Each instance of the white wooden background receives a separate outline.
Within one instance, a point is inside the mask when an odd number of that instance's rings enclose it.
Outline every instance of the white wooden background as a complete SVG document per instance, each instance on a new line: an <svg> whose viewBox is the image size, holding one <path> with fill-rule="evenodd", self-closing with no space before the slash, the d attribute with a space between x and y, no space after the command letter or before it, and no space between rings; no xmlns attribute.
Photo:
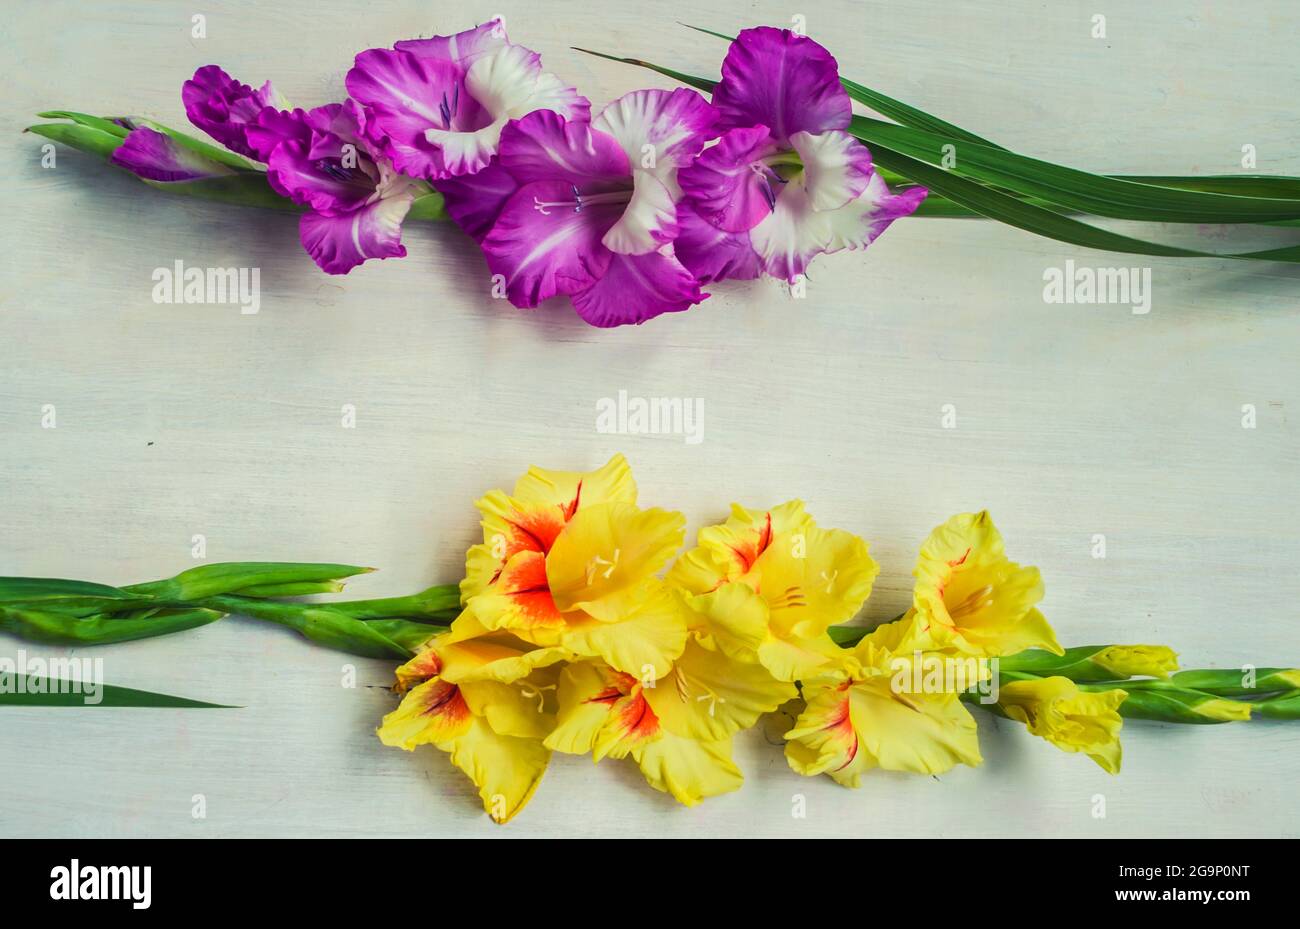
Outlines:
<svg viewBox="0 0 1300 929"><path fill-rule="evenodd" d="M644 503L683 509L694 528L720 519L732 499L759 505L801 495L820 521L865 535L884 569L863 617L890 618L908 603L915 548L931 527L956 511L990 507L1016 559L1041 566L1049 591L1044 606L1066 643L1169 642L1191 667L1300 662L1299 571L1300 274L1294 267L1136 259L1072 249L983 221L904 220L866 253L819 259L804 301L773 281L726 286L692 312L613 332L588 329L561 302L528 315L487 297L488 271L474 247L451 227L408 225L409 256L330 279L300 249L293 217L169 199L80 154L61 151L54 171L40 167L40 139L18 132L42 108L141 113L183 126L180 83L211 61L253 84L267 79L302 106L339 100L353 52L506 14L511 33L600 105L637 86L671 86L655 75L577 54L575 45L655 58L694 73L715 74L725 45L674 25L680 19L725 31L802 15L849 75L1022 151L1086 168L1120 172L1233 173L1250 143L1263 171L1300 173L1295 47L1300 11L1292 2L779 3L710 1L303 3L7 3L0 26L3 85L0 251L0 572L134 583L191 567L190 537L205 534L210 560L341 560L385 568L353 585L354 595L390 595L456 579L477 527L471 500L534 464L584 470L623 450L633 463ZM759 731L738 740L746 787L689 811L645 786L632 765L557 756L530 807L503 831L485 819L470 783L433 749L410 754L381 746L372 731L389 706L390 662L358 660L359 687L340 687L346 657L240 618L179 636L99 649L107 681L244 706L225 711L0 710L0 835L390 835L975 836L1300 835L1296 788L1300 726L1125 727L1124 773L1115 779L1003 722L980 719L986 764L933 779L880 773L858 792L794 775ZM1043 271L1070 258L1092 266L1141 265L1153 268L1154 309L1044 304ZM260 266L261 314L230 307L154 305L150 273L179 259L198 266ZM704 398L705 441L597 434L595 404L625 388L633 395ZM1195 241L1218 247L1225 229L1187 229ZM207 39L190 38L192 13L207 14ZM357 406L357 428L340 429L341 406ZM942 405L957 407L957 429L940 428ZM42 405L56 405L57 429L41 429ZM1107 15L1107 38L1091 37L1093 13ZM1257 407L1257 429L1242 428L1243 404ZM792 818L793 795L807 796L807 819ZM1104 561L1089 553L1096 533L1109 542ZM206 819L192 818L193 795L207 797ZM1106 818L1093 818L1094 794L1106 796ZM0 655L25 646L6 636Z"/></svg>

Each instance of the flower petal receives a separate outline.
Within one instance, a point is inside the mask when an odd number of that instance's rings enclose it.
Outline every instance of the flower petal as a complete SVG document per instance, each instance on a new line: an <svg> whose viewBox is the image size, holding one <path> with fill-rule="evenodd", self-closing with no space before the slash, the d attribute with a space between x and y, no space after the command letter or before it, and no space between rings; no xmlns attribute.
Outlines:
<svg viewBox="0 0 1300 929"><path fill-rule="evenodd" d="M481 55L495 51L508 44L504 21L495 17L471 29L448 36L436 36L431 38L399 41L394 46L399 50L425 58L430 58L466 66Z"/></svg>
<svg viewBox="0 0 1300 929"><path fill-rule="evenodd" d="M350 96L365 107L385 139L385 152L400 172L431 180L475 171L486 165L496 141L495 131L485 154L476 143L446 147L425 137L430 128L452 135L470 135L493 122L493 118L467 89L464 72L452 63L397 50L371 49L358 54L345 82Z"/></svg>
<svg viewBox="0 0 1300 929"><path fill-rule="evenodd" d="M664 730L660 737L633 748L632 753L648 783L657 790L668 793L684 805L694 806L704 799L739 789L743 783L743 775L731 758L731 739L709 742L682 738Z"/></svg>
<svg viewBox="0 0 1300 929"><path fill-rule="evenodd" d="M915 571L914 606L936 642L983 656L1010 655L1029 647L1042 647L1061 655L1062 651L1050 626L1035 607L1045 593L1038 568L1019 566L1006 557L1003 542L987 511L956 515L932 532L922 547Z"/></svg>
<svg viewBox="0 0 1300 929"><path fill-rule="evenodd" d="M684 311L706 299L708 295L701 291L699 283L675 257L660 251L642 255L611 255L609 262L599 279L593 285L572 294L573 307L580 317L593 326L607 328L620 325L639 324L664 313Z"/></svg>
<svg viewBox="0 0 1300 929"><path fill-rule="evenodd" d="M474 716L485 721L495 734L542 741L555 726L555 715L546 711L543 691L524 682L508 684L492 680L478 680L459 685L463 697Z"/></svg>
<svg viewBox="0 0 1300 929"><path fill-rule="evenodd" d="M629 504L611 503L584 508L577 512L557 539L546 559L546 578L555 603L562 611L583 610L602 621L615 622L628 618L641 603L644 596L657 582L655 575L681 545L685 520L681 513L657 509L642 510Z"/></svg>
<svg viewBox="0 0 1300 929"><path fill-rule="evenodd" d="M692 640L673 663L671 673L650 686L643 686L643 692L665 730L685 738L709 741L725 740L739 731L753 726L761 715L772 711L798 694L793 683L777 681L765 668L755 662L736 661L719 651L710 651Z"/></svg>
<svg viewBox="0 0 1300 929"><path fill-rule="evenodd" d="M647 597L647 601L627 618L617 622L605 622L589 617L570 619L561 640L564 648L578 655L598 657L615 669L638 678L644 684L666 676L686 645L688 635L685 614L681 600L668 588L661 588Z"/></svg>
<svg viewBox="0 0 1300 929"><path fill-rule="evenodd" d="M510 198L482 245L491 272L505 277L507 296L516 307L533 307L557 294L572 294L587 288L600 279L610 264L613 255L599 240L617 217L617 210L599 206L581 210L545 205L573 199L571 185L564 182L536 182L527 184Z"/></svg>
<svg viewBox="0 0 1300 929"><path fill-rule="evenodd" d="M681 195L675 179L678 169L685 167L699 154L717 117L717 113L699 93L690 89L681 88L673 91L648 89L628 93L606 106L592 123L593 128L616 139L635 169L651 173L668 187L674 199Z"/></svg>
<svg viewBox="0 0 1300 929"><path fill-rule="evenodd" d="M332 274L345 274L368 259L400 258L408 254L401 242L401 224L410 208L414 195L408 194L383 198L351 212L328 216L313 212L305 214L300 218L300 234L303 246L322 270Z"/></svg>
<svg viewBox="0 0 1300 929"><path fill-rule="evenodd" d="M801 775L812 776L824 773L831 774L847 786L858 787L858 775L866 765L850 715L848 685L838 683L818 685L805 683L802 693L807 705L786 735L786 759L791 768Z"/></svg>
<svg viewBox="0 0 1300 929"><path fill-rule="evenodd" d="M804 165L805 183L811 208L818 211L837 209L856 199L865 191L872 176L872 158L868 148L847 132L833 130L817 134L802 132L792 134L790 141Z"/></svg>
<svg viewBox="0 0 1300 929"><path fill-rule="evenodd" d="M637 489L628 462L622 454L615 454L600 468L587 473L555 471L534 466L515 484L514 495L518 500L530 503L562 506L569 518L582 506L604 503L636 503Z"/></svg>
<svg viewBox="0 0 1300 929"><path fill-rule="evenodd" d="M722 66L722 79L713 92L713 104L720 112L719 129L759 125L769 126L773 139L783 148L790 135L803 131L817 133L832 129L847 129L852 113L850 99L839 80L837 63L828 51L810 38L770 27L760 27L742 31L731 45Z"/></svg>
<svg viewBox="0 0 1300 929"><path fill-rule="evenodd" d="M769 615L766 602L748 585L740 583L723 583L717 589L691 598L690 604L694 611L692 628L708 646L717 646L725 655L744 660L756 660L759 647L767 640ZM688 556L684 555L674 566L669 575L669 582L680 576L679 567Z"/></svg>
<svg viewBox="0 0 1300 929"><path fill-rule="evenodd" d="M861 747L880 768L932 775L942 773L959 764L977 766L982 763L978 742L977 725L956 693L894 694L891 689L891 677L881 675L850 687L850 707L853 726L861 742Z"/></svg>
<svg viewBox="0 0 1300 929"><path fill-rule="evenodd" d="M488 166L474 174L444 179L434 182L435 188L443 195L448 213L461 229L481 245L510 197L518 190L519 184L510 173L503 168L497 160L493 160Z"/></svg>
<svg viewBox="0 0 1300 929"><path fill-rule="evenodd" d="M771 542L753 563L753 574L769 607L772 631L781 638L813 638L822 635L829 626L843 622L853 617L868 597L880 566L871 557L865 541L848 531L807 526L774 534Z"/></svg>
<svg viewBox="0 0 1300 929"><path fill-rule="evenodd" d="M912 188L893 195L878 174L873 174L866 190L859 198L838 209L819 211L813 209L807 188L800 180L791 180L778 195L773 213L752 230L750 236L768 274L793 282L804 273L809 262L819 254L864 248L876 239L895 219L912 213L928 193L924 188Z"/></svg>
<svg viewBox="0 0 1300 929"><path fill-rule="evenodd" d="M717 144L707 149L692 163L679 172L678 179L684 193L700 216L713 226L726 232L746 232L772 213L772 196L768 170L760 161L778 150L770 140L767 126L735 127L722 135Z"/></svg>
<svg viewBox="0 0 1300 929"><path fill-rule="evenodd" d="M187 116L193 124L233 151L247 156L258 157L246 138L247 127L255 124L263 108L284 106L269 81L260 88L256 89L236 81L215 64L198 68L192 78L182 85L182 98Z"/></svg>
<svg viewBox="0 0 1300 929"><path fill-rule="evenodd" d="M566 623L558 610L547 586L546 557L535 551L520 551L512 556L503 568L497 581L481 593L469 599L466 605L478 622L490 630L510 630L532 641L539 638L547 639L547 632L558 634Z"/></svg>
<svg viewBox="0 0 1300 929"><path fill-rule="evenodd" d="M666 185L650 172L638 170L634 172L632 196L618 219L606 232L602 239L602 244L617 255L640 256L653 252L674 238L678 233L676 200Z"/></svg>
<svg viewBox="0 0 1300 929"><path fill-rule="evenodd" d="M463 771L478 787L485 811L498 823L506 823L525 806L536 790L548 764L550 753L540 740L496 734L484 719L473 718L468 731L452 740L440 743L437 747L450 753L452 763Z"/></svg>
<svg viewBox="0 0 1300 929"><path fill-rule="evenodd" d="M702 284L731 279L753 279L758 277L762 270L760 259L753 247L748 233L729 233L717 228L702 218L688 202L678 204L678 234L673 244L675 256L692 275Z"/></svg>
<svg viewBox="0 0 1300 929"><path fill-rule="evenodd" d="M630 693L636 682L634 678L616 671L599 661L576 661L565 666L560 674L557 697L558 701L557 726L544 742L549 749L571 754L586 754L592 751L598 734L609 718L615 703Z"/></svg>
<svg viewBox="0 0 1300 929"><path fill-rule="evenodd" d="M500 160L503 167L522 184L538 181L556 181L579 187L596 182L631 182L631 164L616 139L602 132L595 132L588 123L569 120L551 110L539 110L508 124L501 132Z"/></svg>
<svg viewBox="0 0 1300 929"><path fill-rule="evenodd" d="M110 162L148 180L164 182L186 181L232 175L234 170L181 145L168 136L147 127L138 127L131 130L121 144L110 156Z"/></svg>
<svg viewBox="0 0 1300 929"><path fill-rule="evenodd" d="M457 685L435 678L415 687L406 694L398 708L385 716L378 732L381 741L386 745L412 750L419 745L441 742L464 734L472 725L472 715Z"/></svg>

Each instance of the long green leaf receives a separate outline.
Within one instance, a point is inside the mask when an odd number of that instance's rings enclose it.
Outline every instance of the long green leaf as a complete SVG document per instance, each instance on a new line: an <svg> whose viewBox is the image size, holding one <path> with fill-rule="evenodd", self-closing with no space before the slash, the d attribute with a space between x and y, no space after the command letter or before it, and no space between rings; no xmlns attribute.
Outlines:
<svg viewBox="0 0 1300 929"><path fill-rule="evenodd" d="M874 161L904 175L955 202L988 217L1045 237L1085 247L1122 253L1174 257L1223 258L1300 262L1300 245L1246 253L1217 254L1149 242L1098 228L1027 202L881 146L875 146L872 152Z"/></svg>
<svg viewBox="0 0 1300 929"><path fill-rule="evenodd" d="M1063 208L1100 216L1141 221L1191 223L1246 223L1300 218L1300 200L1237 196L1232 194L1156 186L1097 175L1023 156L1001 149L970 142L955 143L941 135L856 115L852 120L850 131L874 150L880 144L896 152L934 165L945 164L948 171L1024 195L1040 198Z"/></svg>
<svg viewBox="0 0 1300 929"><path fill-rule="evenodd" d="M101 130L86 126L69 123L48 123L29 126L25 131L40 135L70 147L107 160L123 141L120 137Z"/></svg>
<svg viewBox="0 0 1300 929"><path fill-rule="evenodd" d="M73 111L47 111L36 114L40 119L66 119L80 125L97 129L124 139L130 131L127 127L108 119Z"/></svg>
<svg viewBox="0 0 1300 929"><path fill-rule="evenodd" d="M0 706L19 707L55 707L74 708L97 707L164 708L241 708L233 705L216 704L187 698L112 685L98 685L96 693L97 702L89 702L80 682L25 675L21 675L21 684L17 675L0 675Z"/></svg>
<svg viewBox="0 0 1300 929"><path fill-rule="evenodd" d="M51 578L17 577L0 577L0 601L33 601L79 599L89 598L130 600L135 598L133 594L115 587L85 581Z"/></svg>
<svg viewBox="0 0 1300 929"><path fill-rule="evenodd" d="M105 615L76 616L41 610L19 609L0 605L0 630L28 640L54 644L85 645L100 645L155 637L196 628L221 619L224 613L206 609L181 608L125 617Z"/></svg>

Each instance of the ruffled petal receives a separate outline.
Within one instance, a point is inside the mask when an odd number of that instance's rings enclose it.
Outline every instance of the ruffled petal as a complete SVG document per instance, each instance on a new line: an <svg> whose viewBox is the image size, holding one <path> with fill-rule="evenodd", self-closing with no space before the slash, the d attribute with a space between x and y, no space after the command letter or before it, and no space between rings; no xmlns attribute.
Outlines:
<svg viewBox="0 0 1300 929"><path fill-rule="evenodd" d="M485 166L495 148L496 134L491 135L490 146L483 148L471 141L465 144L447 145L426 135L431 128L447 136L470 136L492 122L492 117L467 89L464 72L454 64L397 50L373 49L359 53L345 81L350 97L367 108L385 141L385 152L400 172L431 180L475 171Z"/></svg>
<svg viewBox="0 0 1300 929"><path fill-rule="evenodd" d="M476 174L444 179L434 182L434 187L443 195L447 211L460 228L481 245L510 197L519 189L519 182L495 160Z"/></svg>
<svg viewBox="0 0 1300 929"><path fill-rule="evenodd" d="M673 663L671 673L650 686L643 686L643 693L666 731L685 738L707 741L723 740L754 725L762 714L772 711L798 694L793 683L778 681L758 663L737 661L720 651L710 651L696 642L688 642L683 652Z"/></svg>
<svg viewBox="0 0 1300 929"><path fill-rule="evenodd" d="M517 482L514 489L514 498L529 503L561 506L569 518L581 507L605 503L636 503L637 489L627 459L621 454L615 454L602 467L590 472L565 472L532 467Z"/></svg>
<svg viewBox="0 0 1300 929"><path fill-rule="evenodd" d="M283 103L269 81L257 89L238 82L216 65L208 65L198 69L192 78L182 85L182 98L187 116L193 124L233 151L246 156L259 157L247 139L247 128L255 124L263 109L270 107L283 107Z"/></svg>
<svg viewBox="0 0 1300 929"><path fill-rule="evenodd" d="M681 513L654 508L642 510L628 504L598 504L577 512L557 539L545 561L545 573L555 605L562 611L582 610L603 621L616 622L630 616L648 590L658 582L655 576L682 544L685 520Z"/></svg>
<svg viewBox="0 0 1300 929"><path fill-rule="evenodd" d="M550 753L540 740L499 735L482 719L474 717L468 731L452 740L438 744L438 748L450 753L452 763L463 771L478 787L485 811L499 824L506 823L524 807L537 789L549 761Z"/></svg>
<svg viewBox="0 0 1300 929"><path fill-rule="evenodd" d="M632 754L650 786L669 794L685 806L694 806L704 799L739 789L743 783L743 775L732 759L730 739L712 742L682 738L665 731L657 738L633 749Z"/></svg>
<svg viewBox="0 0 1300 929"><path fill-rule="evenodd" d="M501 19L495 17L471 29L448 36L436 36L431 38L399 41L394 46L399 50L411 53L419 57L440 60L466 67L480 56L496 51L509 43L505 27Z"/></svg>
<svg viewBox="0 0 1300 929"><path fill-rule="evenodd" d="M551 644L547 636L548 631L557 635L566 624L547 587L546 557L535 551L521 551L513 555L502 569L497 581L481 593L469 599L466 605L478 622L490 630L510 630L531 641Z"/></svg>
<svg viewBox="0 0 1300 929"><path fill-rule="evenodd" d="M632 92L607 105L592 123L593 128L615 138L636 170L650 173L667 186L674 200L681 195L675 180L678 170L689 164L702 150L718 114L699 93L690 89L681 88L673 91L648 89Z"/></svg>
<svg viewBox="0 0 1300 929"><path fill-rule="evenodd" d="M422 744L432 744L453 739L467 732L472 724L472 714L458 687L451 683L435 678L418 685L406 694L398 708L385 716L377 734L385 745L411 750Z"/></svg>
<svg viewBox="0 0 1300 929"><path fill-rule="evenodd" d="M673 244L675 256L692 275L702 284L731 279L755 279L761 274L762 265L747 233L727 233L704 220L687 202L678 204L678 234Z"/></svg>
<svg viewBox="0 0 1300 929"><path fill-rule="evenodd" d="M634 172L632 196L618 219L606 232L602 239L602 244L617 255L640 256L653 252L672 240L678 233L676 200L667 186L651 173L638 170Z"/></svg>
<svg viewBox="0 0 1300 929"><path fill-rule="evenodd" d="M792 134L790 142L802 161L809 204L813 210L821 211L837 209L858 198L867 188L872 176L872 158L868 148L847 132L833 130L818 134L803 132Z"/></svg>
<svg viewBox="0 0 1300 929"><path fill-rule="evenodd" d="M864 248L876 239L895 219L912 213L928 193L924 188L912 188L893 195L878 174L873 174L866 190L859 198L838 209L820 211L813 209L807 188L801 179L791 180L777 195L775 211L750 232L751 240L768 274L793 282L804 273L810 261L819 254Z"/></svg>
<svg viewBox="0 0 1300 929"><path fill-rule="evenodd" d="M639 324L664 313L684 311L706 299L708 295L702 292L698 280L673 256L659 251L642 255L611 255L609 262L599 279L591 286L572 294L573 306L578 315L591 325L605 328L622 325Z"/></svg>
<svg viewBox="0 0 1300 929"><path fill-rule="evenodd" d="M849 691L852 724L861 742L861 747L880 768L931 775L942 773L959 764L977 766L982 763L978 742L977 725L956 693L935 693L899 694L891 690L891 677L880 676L852 686Z"/></svg>
<svg viewBox="0 0 1300 929"><path fill-rule="evenodd" d="M595 132L588 123L569 120L550 110L539 110L507 125L501 133L500 160L503 167L522 184L538 181L559 181L576 188L600 182L631 183L631 164L615 138L602 132Z"/></svg>
<svg viewBox="0 0 1300 929"><path fill-rule="evenodd" d="M617 622L605 622L589 617L569 620L561 641L564 648L576 654L601 658L614 669L636 677L645 685L667 675L686 646L688 635L685 610L679 598L666 588L660 588L646 597L646 601L627 618Z"/></svg>
<svg viewBox="0 0 1300 929"><path fill-rule="evenodd" d="M760 160L777 152L766 126L734 128L723 134L717 144L707 149L692 163L680 171L678 177L681 188L695 210L711 225L725 232L747 232L772 213L773 203L769 171Z"/></svg>
<svg viewBox="0 0 1300 929"><path fill-rule="evenodd" d="M589 287L601 278L610 265L612 253L601 244L601 237L617 217L617 209L598 206L579 211L570 207L544 205L572 199L572 186L564 182L534 182L524 186L510 198L482 245L490 270L505 277L507 297L517 307L533 307L555 295L576 293Z"/></svg>
<svg viewBox="0 0 1300 929"><path fill-rule="evenodd" d="M253 123L245 127L245 137L253 157L262 162L268 162L276 148L285 141L299 141L305 146L310 144L311 130L307 120L307 112L301 109L283 110L264 108ZM280 190L272 177L268 175L268 180L277 191L288 197L287 191Z"/></svg>
<svg viewBox="0 0 1300 929"><path fill-rule="evenodd" d="M769 127L773 139L784 149L790 135L800 131L816 133L848 127L852 114L850 98L839 81L837 62L828 51L810 38L770 27L760 27L742 31L731 45L722 66L722 79L713 92L713 104L720 112L719 129L761 125Z"/></svg>
<svg viewBox="0 0 1300 929"><path fill-rule="evenodd" d="M321 269L331 274L345 274L368 259L400 258L408 254L401 242L401 225L413 201L413 194L409 193L385 197L351 212L328 216L313 212L300 217L300 236L305 249Z"/></svg>

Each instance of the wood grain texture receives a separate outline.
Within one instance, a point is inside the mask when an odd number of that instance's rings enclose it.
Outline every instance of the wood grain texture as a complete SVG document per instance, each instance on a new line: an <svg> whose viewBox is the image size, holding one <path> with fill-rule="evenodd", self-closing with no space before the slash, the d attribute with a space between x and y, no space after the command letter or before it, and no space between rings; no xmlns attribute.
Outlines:
<svg viewBox="0 0 1300 929"><path fill-rule="evenodd" d="M998 4L820 2L796 9L776 2L409 2L208 2L208 38L189 38L192 3L8 4L0 30L6 104L0 116L0 250L0 572L133 583L190 567L190 537L205 534L210 560L333 560L383 566L352 586L357 595L390 595L457 578L477 526L471 500L534 464L581 470L622 449L633 462L644 503L683 509L694 528L719 519L732 499L757 504L801 496L821 522L865 535L883 570L863 618L890 618L908 603L914 550L929 529L953 512L988 506L1017 560L1040 565L1048 587L1044 608L1067 642L1169 642L1191 667L1299 662L1300 432L1289 418L1300 402L1300 270L1090 254L981 221L901 221L868 252L819 259L802 301L774 282L725 285L695 311L612 332L588 329L561 303L527 314L489 297L487 267L470 242L449 227L411 226L408 256L329 279L299 249L294 218L170 199L76 153L60 151L54 171L40 167L40 140L19 132L43 108L141 113L181 126L180 81L210 61L251 83L268 79L301 106L337 100L353 52L506 14L511 32L600 105L637 86L671 86L657 76L571 52L576 45L656 58L694 73L715 74L724 45L673 25L678 19L724 30L803 15L847 74L1024 152L1097 171L1232 174L1250 143L1264 172L1300 173L1294 45L1300 9L1286 0L1106 4L1108 38L1090 37L1093 4L1009 0ZM502 833L483 816L472 786L434 749L411 754L381 747L372 730L391 703L387 662L357 660L358 687L341 687L346 658L245 620L233 619L171 638L98 649L109 682L244 706L226 711L14 710L0 711L0 835L404 835L1125 836L1300 835L1295 786L1300 726L1125 727L1125 772L1116 779L1001 722L980 719L986 765L933 779L879 774L857 793L788 771L775 736L755 730L737 743L746 787L689 811L646 787L633 767L558 756L529 808ZM151 271L179 259L194 265L261 267L262 310L153 304ZM1093 266L1151 266L1154 309L1044 304L1043 271L1071 259ZM704 441L596 433L596 401L618 393L705 399ZM1204 245L1219 244L1224 229L1180 230ZM340 429L340 408L356 404L357 428ZM1107 535L1108 558L1090 557L1093 534ZM42 405L56 405L58 428L41 429ZM1242 429L1242 404L1256 405L1258 428ZM940 428L942 405L956 406L957 429ZM207 796L207 819L191 818L193 795ZM1107 797L1107 818L1092 818L1094 794ZM793 795L806 796L807 818L792 818Z"/></svg>

